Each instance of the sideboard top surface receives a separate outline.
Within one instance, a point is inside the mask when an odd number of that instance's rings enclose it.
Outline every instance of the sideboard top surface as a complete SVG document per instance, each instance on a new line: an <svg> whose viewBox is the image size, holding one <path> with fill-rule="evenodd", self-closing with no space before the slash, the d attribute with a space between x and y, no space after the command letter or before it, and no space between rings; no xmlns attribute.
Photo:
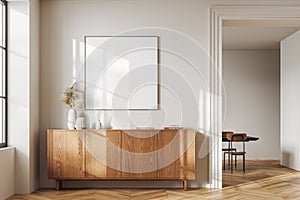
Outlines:
<svg viewBox="0 0 300 200"><path fill-rule="evenodd" d="M46 130L64 131L173 131L171 130L176 131L196 131L192 129L76 129L72 130L61 128L51 128Z"/></svg>

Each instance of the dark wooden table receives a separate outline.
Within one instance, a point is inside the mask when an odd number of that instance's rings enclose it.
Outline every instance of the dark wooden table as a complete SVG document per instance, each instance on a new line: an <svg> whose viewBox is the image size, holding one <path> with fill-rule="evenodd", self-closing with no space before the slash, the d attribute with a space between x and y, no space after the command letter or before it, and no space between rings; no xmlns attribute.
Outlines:
<svg viewBox="0 0 300 200"><path fill-rule="evenodd" d="M255 141L259 140L259 137L249 136L246 137L248 138L244 141L247 142L251 141ZM226 137L222 137L222 142L229 142L229 141Z"/></svg>

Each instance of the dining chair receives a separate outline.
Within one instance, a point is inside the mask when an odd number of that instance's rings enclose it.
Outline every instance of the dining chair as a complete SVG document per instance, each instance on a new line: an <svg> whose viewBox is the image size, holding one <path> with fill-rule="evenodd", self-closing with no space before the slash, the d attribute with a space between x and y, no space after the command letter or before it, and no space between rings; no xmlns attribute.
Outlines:
<svg viewBox="0 0 300 200"><path fill-rule="evenodd" d="M246 153L245 148L245 142L247 138L247 134L243 133L237 133L233 134L229 134L226 136L227 138L230 142L230 148L233 148L233 142L243 142L243 150L241 151L233 151L229 153L231 156L231 166L230 164L231 169L231 173L233 173L233 156L243 156L243 171L245 174L245 157ZM235 159L235 168L237 168L237 163Z"/></svg>
<svg viewBox="0 0 300 200"><path fill-rule="evenodd" d="M226 168L226 153L228 156L228 166L230 166L230 159L231 157L230 152L235 151L236 151L236 148L230 148L230 141L228 141L228 147L226 148L222 148L224 159L223 157L224 164L223 168L225 172ZM227 135L232 135L235 133L232 131L222 131L222 137L227 138ZM235 158L236 160L236 157Z"/></svg>

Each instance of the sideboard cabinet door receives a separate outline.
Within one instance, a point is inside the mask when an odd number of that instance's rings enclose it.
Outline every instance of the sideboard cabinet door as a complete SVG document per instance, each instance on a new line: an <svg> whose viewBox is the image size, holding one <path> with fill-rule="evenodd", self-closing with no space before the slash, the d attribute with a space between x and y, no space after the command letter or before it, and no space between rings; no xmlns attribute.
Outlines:
<svg viewBox="0 0 300 200"><path fill-rule="evenodd" d="M158 168L158 179L195 179L195 131L191 130L183 130L164 130L160 131L157 137Z"/></svg>
<svg viewBox="0 0 300 200"><path fill-rule="evenodd" d="M106 178L121 178L121 131L117 130L90 130L86 132L86 178L101 178L99 179Z"/></svg>
<svg viewBox="0 0 300 200"><path fill-rule="evenodd" d="M48 130L47 136L48 138L48 174L49 178L58 179L80 179L85 178L85 153L84 146L85 136L84 132L73 130Z"/></svg>
<svg viewBox="0 0 300 200"><path fill-rule="evenodd" d="M157 169L156 151L157 131L155 130L123 130L122 133L122 178L127 179L154 179L157 177L157 173L156 169Z"/></svg>

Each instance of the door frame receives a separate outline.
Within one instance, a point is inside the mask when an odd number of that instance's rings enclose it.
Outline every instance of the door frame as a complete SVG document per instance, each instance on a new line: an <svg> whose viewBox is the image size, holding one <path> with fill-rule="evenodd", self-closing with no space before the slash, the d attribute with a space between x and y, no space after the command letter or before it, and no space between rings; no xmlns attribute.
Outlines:
<svg viewBox="0 0 300 200"><path fill-rule="evenodd" d="M210 186L212 188L222 188L222 139L221 141L222 133L222 68L222 20L255 20L278 19L300 19L300 6L214 6L210 8L210 60L211 58L210 67L210 83L211 97L210 101L211 121L211 131L215 137L211 137L210 145L211 145L209 176L211 181ZM280 115L280 126L282 121ZM280 130L280 138L281 134L281 127Z"/></svg>

